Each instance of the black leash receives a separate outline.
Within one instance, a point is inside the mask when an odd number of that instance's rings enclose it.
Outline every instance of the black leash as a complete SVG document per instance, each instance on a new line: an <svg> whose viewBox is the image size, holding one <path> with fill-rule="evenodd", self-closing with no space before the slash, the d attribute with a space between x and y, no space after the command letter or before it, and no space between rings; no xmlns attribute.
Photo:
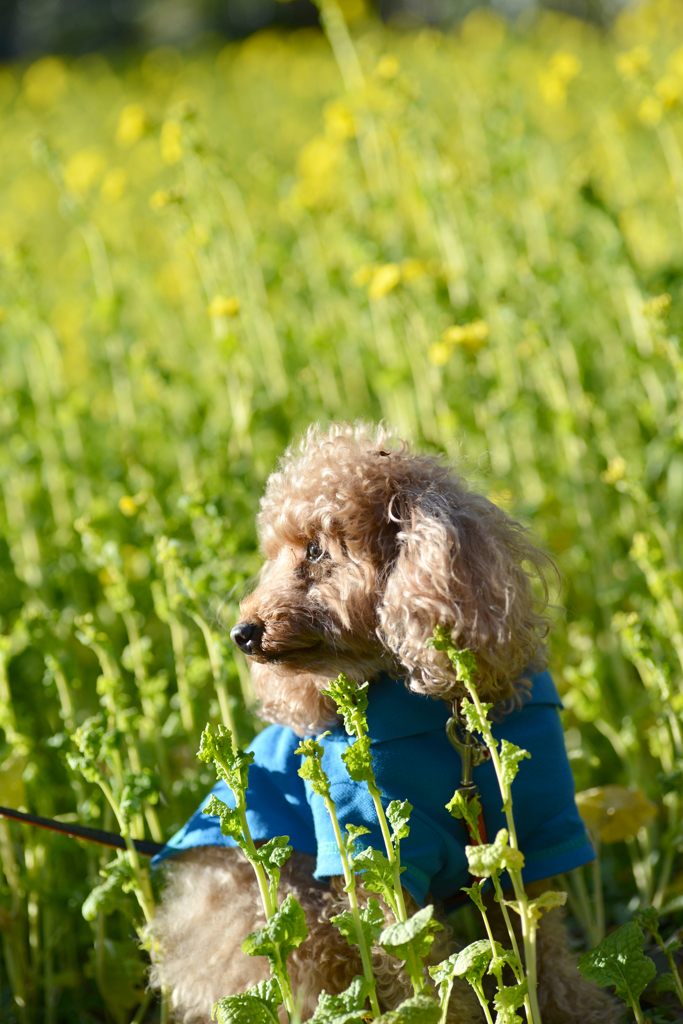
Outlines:
<svg viewBox="0 0 683 1024"><path fill-rule="evenodd" d="M127 850L125 839L120 834L74 824L68 824L51 819L18 811L0 806L0 817L6 818L98 844L106 847ZM138 853L146 857L153 857L162 850L163 844L147 840L132 840L133 844Z"/></svg>

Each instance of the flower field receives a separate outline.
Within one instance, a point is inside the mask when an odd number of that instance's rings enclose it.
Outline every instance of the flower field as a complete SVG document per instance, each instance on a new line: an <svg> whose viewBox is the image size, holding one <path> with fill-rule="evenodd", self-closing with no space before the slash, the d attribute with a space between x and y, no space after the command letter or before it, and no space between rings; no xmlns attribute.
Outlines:
<svg viewBox="0 0 683 1024"><path fill-rule="evenodd" d="M640 908L656 907L666 938L683 924L683 575L683 394L683 6L662 0L622 14L608 32L549 12L515 30L486 10L474 10L453 35L428 29L402 34L361 18L347 27L334 0L324 0L326 32L258 33L243 43L185 53L163 47L138 57L44 58L0 72L0 805L111 830L122 824L98 781L80 774L71 735L100 712L112 743L104 780L124 805L132 836L162 841L185 821L214 780L195 754L205 722L230 726L244 745L257 730L247 669L228 641L242 587L259 566L253 519L264 480L287 443L314 420L383 418L420 443L457 461L476 486L533 524L564 573L550 666L564 699L567 743L586 821L601 852L597 866L566 880L577 944L592 945ZM0 819L0 1022L151 1022L163 1014L144 984L146 958L133 929L144 913L122 875L99 876L113 852ZM680 1020L663 984L645 994L655 1021Z"/></svg>

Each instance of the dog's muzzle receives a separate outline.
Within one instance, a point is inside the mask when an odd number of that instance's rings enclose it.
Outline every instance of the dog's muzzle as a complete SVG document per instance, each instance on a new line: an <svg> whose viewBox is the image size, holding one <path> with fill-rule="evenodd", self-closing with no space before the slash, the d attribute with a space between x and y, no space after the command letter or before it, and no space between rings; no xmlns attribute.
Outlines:
<svg viewBox="0 0 683 1024"><path fill-rule="evenodd" d="M245 654L250 655L260 653L260 641L264 631L264 627L258 624L249 622L240 622L235 625L231 631L230 636L232 640Z"/></svg>

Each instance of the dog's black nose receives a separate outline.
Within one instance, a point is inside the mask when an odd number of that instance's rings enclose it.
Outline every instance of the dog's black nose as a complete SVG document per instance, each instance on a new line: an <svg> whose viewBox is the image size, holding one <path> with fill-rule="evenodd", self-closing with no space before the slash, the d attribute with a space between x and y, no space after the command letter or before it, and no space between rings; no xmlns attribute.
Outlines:
<svg viewBox="0 0 683 1024"><path fill-rule="evenodd" d="M263 627L255 623L247 622L240 622L233 627L230 634L232 640L245 654L253 654L256 647L263 633Z"/></svg>

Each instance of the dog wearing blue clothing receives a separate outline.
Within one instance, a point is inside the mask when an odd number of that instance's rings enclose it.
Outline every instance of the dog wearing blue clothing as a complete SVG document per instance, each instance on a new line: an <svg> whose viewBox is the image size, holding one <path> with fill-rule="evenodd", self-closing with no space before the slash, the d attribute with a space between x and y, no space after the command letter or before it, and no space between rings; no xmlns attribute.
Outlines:
<svg viewBox="0 0 683 1024"><path fill-rule="evenodd" d="M461 695L446 655L424 645L437 625L447 626L456 645L476 653L481 699L495 703L493 733L528 750L513 791L518 838L525 857L524 882L532 894L543 891L552 876L591 861L594 855L577 811L557 708L562 706L543 658L549 620L533 595L534 576L547 596L546 577L554 568L523 526L476 492L438 459L415 451L383 429L361 424L310 430L297 449L290 449L268 482L257 522L266 562L257 588L244 602L231 638L249 658L262 718L273 723L255 738L247 793L248 823L257 842L287 834L294 851L283 873L281 893L292 892L306 911L309 936L287 962L304 1020L313 1012L320 991L341 992L360 970L360 960L329 920L345 907L339 857L322 801L299 776L298 737L326 730L324 763L341 823L366 826L370 845L382 847L373 805L365 786L349 780L341 759L349 739L322 690L341 671L357 681L370 680L368 718L375 774L384 801L408 799L413 806L410 834L401 847L405 896L413 909L427 901L447 904L468 882L465 828L444 809L460 781L460 761L445 732L451 703ZM158 947L153 980L171 991L177 1019L204 1024L218 998L246 989L266 976L267 964L241 953L242 938L263 925L255 876L238 849L200 809L157 857L167 874L165 896L153 927ZM608 994L580 978L557 910L544 916L538 938L539 1002L545 1024L613 1024L620 1016ZM372 956L382 1010L391 1009L408 995L409 983L400 963L379 949ZM491 764L474 768L488 835L505 825ZM471 1024L484 1018L472 991L455 985L448 1016L452 1024ZM449 954L450 930L431 954L436 960ZM222 782L213 791L228 804L232 796Z"/></svg>

